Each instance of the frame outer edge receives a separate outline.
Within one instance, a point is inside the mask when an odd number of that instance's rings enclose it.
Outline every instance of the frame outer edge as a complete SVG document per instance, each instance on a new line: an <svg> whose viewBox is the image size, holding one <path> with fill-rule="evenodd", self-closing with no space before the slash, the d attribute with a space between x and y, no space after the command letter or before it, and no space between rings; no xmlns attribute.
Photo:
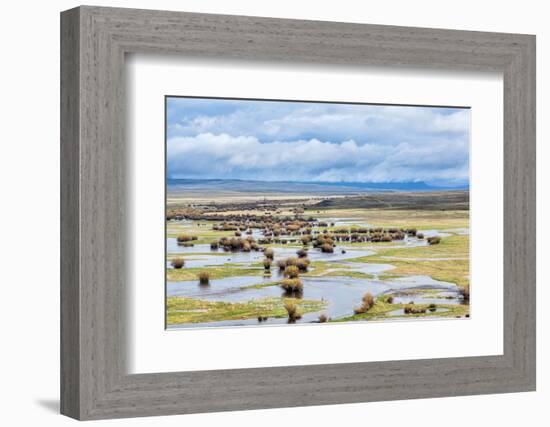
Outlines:
<svg viewBox="0 0 550 427"><path fill-rule="evenodd" d="M60 72L61 76L60 95L61 99L60 112L61 121L60 138L60 158L61 172L60 176L61 194L60 218L61 240L60 274L61 280L60 308L61 312L60 347L60 413L79 420L81 415L80 350L80 236L80 88L80 10L76 8L61 13L61 31L60 36L61 56Z"/></svg>
<svg viewBox="0 0 550 427"><path fill-rule="evenodd" d="M291 395L302 389L307 393L296 401L268 398L263 389L268 373L280 372L273 368L256 370L136 375L121 378L123 365L116 337L121 331L120 316L111 314L122 296L115 268L104 269L100 264L125 246L116 226L120 214L116 200L124 190L120 187L107 191L114 184L123 182L123 174L114 171L111 155L121 160L120 130L102 125L113 120L109 113L120 114L120 100L111 91L121 95L120 57L128 40L138 50L178 53L188 50L178 45L179 34L191 24L198 28L197 36L201 36L207 21L208 26L251 21L256 32L256 22L269 27L278 21L293 28L309 25L316 37L327 38L326 29L338 29L333 23L185 13L83 6L62 13L61 181L62 279L61 301L62 321L61 367L62 413L77 419L97 419L298 406L433 397L433 384L426 383L434 373L432 368L426 377L410 380L417 387L409 394L391 382L401 371L390 362L381 362L382 373L370 372L341 381L340 367L323 379L336 379L325 391L331 395L315 402L310 388L324 384L308 384L320 368L308 368L307 375L294 367L299 376L287 391ZM436 59L442 45L453 46L467 36L470 43L491 54L486 60L462 50L448 63L476 68L477 60L481 61L480 69L508 69L510 98L505 110L505 125L510 135L509 161L505 163L506 183L512 187L505 195L511 202L508 224L515 225L514 237L534 238L535 81L535 53L533 36L374 26L342 23L343 28L359 32L352 37L365 37L373 30L385 39L385 31L406 31L407 38L430 37L429 45L439 47L412 61L421 65ZM512 328L505 341L505 357L477 358L478 368L468 375L472 381L456 384L454 389L438 383L442 396L534 390L535 384L535 315L532 304L535 298L534 241L513 243L514 256L508 268L514 275L507 296L512 304L503 308L511 314L505 320L505 327ZM212 384L223 385L222 390L238 391L232 399L215 407L204 402L203 393L215 393ZM435 372L454 363L463 369L466 359L435 361ZM427 360L406 363L417 367L434 364ZM271 46L277 57L297 53L291 49L283 53ZM407 43L388 36L398 49ZM206 49L214 50L216 39L210 39ZM455 374L451 369L448 380L452 382ZM189 41L195 49L202 44ZM149 38L154 38L153 46L148 44ZM382 51L375 46L374 55ZM316 55L309 58L318 63Z"/></svg>

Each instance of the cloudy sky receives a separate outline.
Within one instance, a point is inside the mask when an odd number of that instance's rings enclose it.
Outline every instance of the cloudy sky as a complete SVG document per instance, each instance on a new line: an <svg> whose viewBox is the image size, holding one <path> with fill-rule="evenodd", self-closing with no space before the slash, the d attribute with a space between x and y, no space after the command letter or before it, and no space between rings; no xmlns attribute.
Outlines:
<svg viewBox="0 0 550 427"><path fill-rule="evenodd" d="M217 179L242 179L271 181L334 182L423 182L439 186L468 185L470 109L292 102L167 98L167 157L168 177L175 178Z"/></svg>

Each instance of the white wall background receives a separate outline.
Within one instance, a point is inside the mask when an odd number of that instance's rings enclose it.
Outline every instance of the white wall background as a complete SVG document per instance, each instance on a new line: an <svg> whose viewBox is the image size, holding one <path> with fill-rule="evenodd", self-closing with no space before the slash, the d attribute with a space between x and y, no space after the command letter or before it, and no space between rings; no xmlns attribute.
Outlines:
<svg viewBox="0 0 550 427"><path fill-rule="evenodd" d="M0 420L3 425L16 426L20 425L63 426L74 422L58 414L59 300L59 11L79 5L76 1L45 1L3 2L1 26L2 62L0 66L0 186L0 287L3 292L0 297L1 342L0 361ZM463 0L451 3L438 0L406 0L381 2L297 0L262 1L246 0L186 0L128 1L94 1L97 5L219 13L477 30L528 33L537 34L538 76L538 219L548 218L550 214L548 195L549 168L544 166L549 160L549 126L544 121L550 114L548 83L550 72L550 30L545 2L535 0L497 1ZM546 285L550 276L542 267L550 255L547 242L550 236L547 222L539 221L538 316L538 393L527 393L301 408L109 421L110 426L164 426L185 424L189 426L252 426L309 425L324 426L364 424L392 426L442 425L463 427L484 422L501 427L523 425L543 426L549 423L550 377L548 363L550 311L542 304L550 295Z"/></svg>

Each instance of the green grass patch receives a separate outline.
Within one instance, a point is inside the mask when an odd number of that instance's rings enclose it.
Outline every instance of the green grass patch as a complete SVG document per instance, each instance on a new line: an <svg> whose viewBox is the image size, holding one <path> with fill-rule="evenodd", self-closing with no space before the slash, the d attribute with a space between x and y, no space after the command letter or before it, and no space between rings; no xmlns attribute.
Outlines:
<svg viewBox="0 0 550 427"><path fill-rule="evenodd" d="M441 243L434 245L412 247L390 248L382 248L378 250L375 256L385 256L411 258L469 258L469 242L470 240L468 235L454 235L452 236L441 238Z"/></svg>
<svg viewBox="0 0 550 427"><path fill-rule="evenodd" d="M238 303L216 302L177 297L169 297L167 300L167 324L172 325L190 323L215 322L215 321L234 320L254 319L260 316L265 317L283 318L287 317L287 312L284 306L286 301L294 301L301 313L315 312L320 311L326 307L326 303L321 301L313 300L306 300L290 298L267 298Z"/></svg>
<svg viewBox="0 0 550 427"><path fill-rule="evenodd" d="M254 267L256 266L246 267L238 266L235 264L226 264L222 266L212 266L197 268L167 269L167 281L185 281L198 280L198 274L202 271L207 271L210 275L210 279L222 279L227 277L246 276L263 275L264 270L263 267Z"/></svg>
<svg viewBox="0 0 550 427"><path fill-rule="evenodd" d="M302 276L313 277L326 276L324 275L330 274L330 270L337 269L342 271L346 268L342 264L320 261L314 261L310 263L308 272L301 274Z"/></svg>
<svg viewBox="0 0 550 427"><path fill-rule="evenodd" d="M392 264L395 268L380 276L381 280L407 276L424 275L429 276L436 280L452 283L462 287L469 285L469 236L458 235L443 237L440 244L429 246L406 248L390 248L378 250L375 255L356 258L347 261L382 264Z"/></svg>
<svg viewBox="0 0 550 427"><path fill-rule="evenodd" d="M372 209L338 209L322 210L318 213L312 209L310 214L321 219L329 219L334 217L347 218L360 224L368 223L370 226L381 227L415 228L420 229L442 229L465 228L469 228L469 211L463 210L448 210L444 211L426 210L394 210Z"/></svg>
<svg viewBox="0 0 550 427"><path fill-rule="evenodd" d="M403 314L397 315L389 315L394 311L403 309L409 304L396 303L398 304L391 304L386 301L386 298L378 298L374 306L365 313L357 314L343 318L332 320L334 322L345 322L367 320L373 320L420 317L462 317L469 313L469 305L451 304L436 304L437 308L445 309L448 311L440 312L431 312L428 310L429 304L414 304L413 307L417 309L427 309L426 313Z"/></svg>
<svg viewBox="0 0 550 427"><path fill-rule="evenodd" d="M436 280L446 282L453 283L460 287L469 285L469 260L461 260L417 261L392 259L389 263L396 267L380 277L382 279L388 279L407 276L413 276L422 275L429 276ZM389 261L386 259L374 258L371 262L381 263Z"/></svg>
<svg viewBox="0 0 550 427"><path fill-rule="evenodd" d="M198 237L198 239L190 242L194 244L209 244L214 241L218 241L221 237L230 237L234 236L234 231L221 231L213 230L212 227L215 222L209 222L204 225L198 226L196 221L184 224L172 222L167 222L167 237L175 238L181 234L185 234ZM205 222L198 221L202 224L205 224Z"/></svg>

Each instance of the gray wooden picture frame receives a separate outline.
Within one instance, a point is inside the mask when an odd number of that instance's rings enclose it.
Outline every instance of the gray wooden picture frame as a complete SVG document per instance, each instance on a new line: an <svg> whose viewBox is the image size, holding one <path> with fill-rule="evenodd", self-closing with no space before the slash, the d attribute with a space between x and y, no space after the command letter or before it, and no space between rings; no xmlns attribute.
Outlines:
<svg viewBox="0 0 550 427"><path fill-rule="evenodd" d="M535 36L525 35L294 20L81 6L61 13L61 413L80 420L332 404L373 401L527 391L535 390L535 60ZM124 223L126 205L125 104L124 63L126 53L157 53L199 57L250 59L317 64L406 66L453 70L490 70L504 73L504 354L496 356L436 359L128 375L126 371L125 270L126 237Z"/></svg>

